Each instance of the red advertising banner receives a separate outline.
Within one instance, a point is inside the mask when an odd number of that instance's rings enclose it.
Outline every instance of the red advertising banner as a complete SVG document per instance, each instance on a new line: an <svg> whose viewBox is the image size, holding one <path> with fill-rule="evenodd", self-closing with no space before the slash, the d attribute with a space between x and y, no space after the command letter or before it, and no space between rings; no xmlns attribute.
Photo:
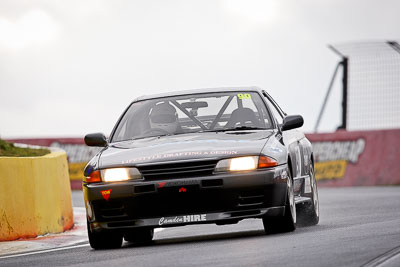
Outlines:
<svg viewBox="0 0 400 267"><path fill-rule="evenodd" d="M356 131L352 132L342 131L338 131L333 133L315 134L307 134L307 137L311 142L313 146L315 165L315 173L319 186L364 186L400 184L400 129L393 130L365 131ZM66 151L68 156L71 185L72 189L80 189L83 176L83 170L87 162L98 152L100 148L87 147L84 143L83 138L48 138L44 139L18 139L6 140L11 142L60 148Z"/></svg>
<svg viewBox="0 0 400 267"><path fill-rule="evenodd" d="M400 128L393 130L365 131L356 131L352 132L344 131L338 131L333 133L319 134L308 134L307 137L311 142L313 146L315 165L315 173L319 185L324 186L364 186L400 184L400 164L398 163L400 159Z"/></svg>

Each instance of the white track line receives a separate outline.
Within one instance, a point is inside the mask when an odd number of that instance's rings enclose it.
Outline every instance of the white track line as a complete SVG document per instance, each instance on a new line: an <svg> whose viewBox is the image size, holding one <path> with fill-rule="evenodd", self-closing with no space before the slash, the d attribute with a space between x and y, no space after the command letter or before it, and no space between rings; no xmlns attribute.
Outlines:
<svg viewBox="0 0 400 267"><path fill-rule="evenodd" d="M362 267L372 267L385 266L386 263L397 256L400 255L400 246L399 246L375 258L367 263L362 265Z"/></svg>
<svg viewBox="0 0 400 267"><path fill-rule="evenodd" d="M12 258L16 257L27 256L31 255L40 254L57 251L72 249L77 248L91 246L88 244L81 244L83 245L78 245L65 247L50 249L43 250L31 252L24 253L11 255L4 256L0 256L0 259Z"/></svg>

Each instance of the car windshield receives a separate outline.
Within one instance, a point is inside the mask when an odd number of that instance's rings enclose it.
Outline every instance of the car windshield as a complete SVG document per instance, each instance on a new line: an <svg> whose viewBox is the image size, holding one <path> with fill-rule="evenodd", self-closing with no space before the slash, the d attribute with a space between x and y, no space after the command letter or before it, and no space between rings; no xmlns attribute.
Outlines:
<svg viewBox="0 0 400 267"><path fill-rule="evenodd" d="M218 93L196 94L152 99L135 102L133 102L118 124L110 142L115 142L156 136L215 131L256 130L270 129L272 126L270 114L260 96L257 92L230 92Z"/></svg>

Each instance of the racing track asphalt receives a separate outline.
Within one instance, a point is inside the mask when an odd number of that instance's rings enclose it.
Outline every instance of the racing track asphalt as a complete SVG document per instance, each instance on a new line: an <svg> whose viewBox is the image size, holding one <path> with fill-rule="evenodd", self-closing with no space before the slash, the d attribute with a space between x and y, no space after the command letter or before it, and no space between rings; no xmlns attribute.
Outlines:
<svg viewBox="0 0 400 267"><path fill-rule="evenodd" d="M368 263L368 266L400 266L400 187L358 187L356 188L328 188L320 189L321 221L317 226L301 228L292 233L269 235L264 235L261 220L245 220L235 225L220 226L212 225L202 225L171 228L156 233L154 242L149 245L141 246L125 243L121 249L95 251L88 246L14 258L0 259L0 266L146 266L248 266L361 266ZM80 192L73 192L74 205L82 206Z"/></svg>

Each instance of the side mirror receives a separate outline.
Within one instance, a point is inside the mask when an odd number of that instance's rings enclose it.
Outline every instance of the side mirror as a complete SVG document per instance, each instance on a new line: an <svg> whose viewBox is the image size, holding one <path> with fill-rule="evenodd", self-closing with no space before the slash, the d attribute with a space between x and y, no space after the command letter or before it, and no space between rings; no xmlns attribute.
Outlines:
<svg viewBox="0 0 400 267"><path fill-rule="evenodd" d="M289 130L301 127L304 123L303 117L299 115L291 115L284 117L283 122L281 129L283 131Z"/></svg>
<svg viewBox="0 0 400 267"><path fill-rule="evenodd" d="M87 146L104 147L108 146L107 145L107 140L104 134L102 133L94 133L92 134L88 134L84 137L84 141Z"/></svg>

